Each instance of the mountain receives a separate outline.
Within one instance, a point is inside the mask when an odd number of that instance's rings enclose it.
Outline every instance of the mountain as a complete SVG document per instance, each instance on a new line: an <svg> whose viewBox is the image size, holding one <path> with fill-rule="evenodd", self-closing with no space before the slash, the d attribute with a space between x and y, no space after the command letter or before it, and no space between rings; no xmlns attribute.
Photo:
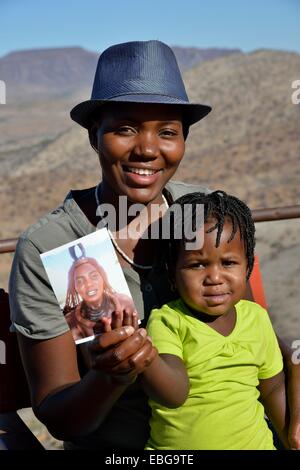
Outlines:
<svg viewBox="0 0 300 470"><path fill-rule="evenodd" d="M68 48L38 49L12 52L0 59L0 77L7 85L7 100L11 102L16 99L24 101L29 101L33 95L35 97L39 96L43 99L49 96L61 96L65 94L70 94L76 89L92 85L92 78L96 67L98 56L97 54L83 49L79 47L70 47Z"/></svg>
<svg viewBox="0 0 300 470"><path fill-rule="evenodd" d="M88 51L80 47L69 47L67 48L42 49L19 51L10 53L0 59L0 77L7 85L7 99L9 102L20 101L29 101L32 97L44 99L46 97L71 95L75 91L81 88L86 88L91 89L93 76L94 76L98 58L98 53ZM240 52L238 49L209 49L189 48L174 46L173 49L182 70L192 67L204 61L223 56Z"/></svg>
<svg viewBox="0 0 300 470"><path fill-rule="evenodd" d="M185 157L176 177L189 181L199 181L214 187L233 192L245 200L254 208L299 204L300 190L299 182L300 172L299 160L300 154L299 126L300 118L300 105L293 104L291 98L293 90L291 86L293 81L300 76L300 54L271 50L260 50L247 54L237 54L206 62L186 72L185 79L190 101L207 102L212 105L213 110L206 119L193 126ZM197 168L195 172L191 172L191 168Z"/></svg>
<svg viewBox="0 0 300 470"><path fill-rule="evenodd" d="M300 192L300 142L299 137L300 105L292 104L292 82L300 77L300 54L281 51L260 50L247 54L238 52L203 61L184 71L184 79L190 100L211 104L214 110L204 119L190 128L185 156L176 174L176 179L203 184L215 189L223 189L242 198L253 208L299 204ZM58 56L53 52L52 66L47 68L47 61L40 68L35 53L36 69L40 70L39 95L34 94L34 87L27 82L31 80L29 55L20 54L20 60L25 57L29 62L21 67L25 97L17 101L8 99L7 105L0 105L0 201L1 215L0 238L16 237L26 227L61 202L68 190L92 186L99 182L100 174L98 159L88 142L87 132L70 120L69 111L75 104L89 97L92 74L87 72L94 59L93 53L88 57L84 52L74 50L74 57L81 57L83 61L68 63L68 70L73 70L73 82L68 81L68 75L59 75L67 58L60 49ZM257 225L270 310L278 332L290 342L299 337L299 291L297 281L299 277L299 233L300 219ZM11 260L11 255L1 255L0 287L6 286ZM14 78L17 89L18 74L14 76L11 66L10 77ZM65 93L55 95L58 84ZM14 88L9 80L7 89Z"/></svg>
<svg viewBox="0 0 300 470"><path fill-rule="evenodd" d="M177 179L205 184L213 188L221 188L232 192L244 199L253 207L268 207L298 203L300 194L299 179L300 168L299 120L300 106L291 103L291 83L300 74L300 54L268 50L260 50L249 54L237 53L203 62L183 74L190 100L212 104L213 110L203 121L191 127L185 155L176 175ZM64 195L68 187L81 187L96 184L99 174L97 159L89 145L86 132L69 119L69 110L78 102L87 98L89 91L85 88L78 88L68 95L55 98L46 97L42 100L32 100L28 103L8 104L0 107L0 163L1 167L0 186L0 203L2 207L0 237L7 237L16 235L39 215L56 205ZM12 225L12 213L17 217Z"/></svg>
<svg viewBox="0 0 300 470"><path fill-rule="evenodd" d="M186 47L172 46L173 51L175 55L181 71L186 70L200 64L202 62L233 54L241 53L242 51L236 48L234 49L210 48L206 49L201 49L193 47Z"/></svg>
<svg viewBox="0 0 300 470"><path fill-rule="evenodd" d="M247 54L237 53L203 62L184 73L186 87L191 101L211 104L214 110L203 120L191 127L184 158L175 177L188 182L198 182L216 189L227 190L246 200L253 208L286 205L298 203L300 195L299 178L300 174L299 159L300 154L299 129L300 106L292 104L291 97L292 91L291 84L300 74L300 54L268 50L260 50ZM83 187L95 184L100 175L96 156L90 147L86 132L70 120L69 111L78 102L87 98L89 91L85 88L79 88L69 95L41 100L33 100L27 103L0 105L0 173L1 238L15 236L25 227L39 216L60 202L69 187Z"/></svg>

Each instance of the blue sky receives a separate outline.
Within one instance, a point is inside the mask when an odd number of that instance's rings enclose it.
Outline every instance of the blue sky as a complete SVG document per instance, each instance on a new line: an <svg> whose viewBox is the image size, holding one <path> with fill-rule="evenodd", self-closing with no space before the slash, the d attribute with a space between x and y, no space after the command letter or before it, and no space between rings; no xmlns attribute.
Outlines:
<svg viewBox="0 0 300 470"><path fill-rule="evenodd" d="M159 39L171 45L203 47L237 47L247 52L259 48L269 48L296 51L300 53L300 0L141 0L0 0L0 56L14 50L50 47L79 46L98 52L115 43L136 40Z"/></svg>

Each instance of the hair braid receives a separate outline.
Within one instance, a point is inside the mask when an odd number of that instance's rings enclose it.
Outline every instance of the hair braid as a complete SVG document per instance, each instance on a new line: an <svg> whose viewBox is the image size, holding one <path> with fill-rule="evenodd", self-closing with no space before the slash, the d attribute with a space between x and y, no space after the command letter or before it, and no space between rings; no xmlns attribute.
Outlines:
<svg viewBox="0 0 300 470"><path fill-rule="evenodd" d="M216 219L215 225L208 230L207 234L217 230L216 241L215 247L219 246L225 222L229 218L232 223L232 231L227 243L233 240L238 230L244 245L247 262L247 279L249 279L253 268L254 260L255 236L255 228L252 216L251 211L247 205L235 196L228 195L226 192L218 190L208 194L198 192L187 194L175 201L174 204L179 205L184 214L184 207L187 203L192 206L191 216L193 221L187 220L183 217L180 221L183 226L183 234L187 233L184 229L184 225L190 223L194 232L201 227L196 227L196 213L197 205L204 205L204 223L211 219ZM169 247L171 258L176 259L180 243L189 241L184 237L180 240L176 239L173 235L178 232L178 226L179 220L173 220Z"/></svg>

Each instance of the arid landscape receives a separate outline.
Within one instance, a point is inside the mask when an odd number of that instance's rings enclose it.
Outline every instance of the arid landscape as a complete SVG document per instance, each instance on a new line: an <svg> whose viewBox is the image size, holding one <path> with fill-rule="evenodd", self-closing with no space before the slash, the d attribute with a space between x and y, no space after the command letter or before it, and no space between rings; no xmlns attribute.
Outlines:
<svg viewBox="0 0 300 470"><path fill-rule="evenodd" d="M191 101L209 103L214 108L208 117L191 128L184 159L176 175L177 180L201 183L212 188L226 190L244 200L253 208L284 206L299 204L300 188L300 106L292 103L292 82L300 77L300 54L273 50L259 50L245 54L238 50L214 50L209 54L204 50L177 48L176 53L183 72L187 90ZM96 154L89 145L86 132L69 119L69 110L81 100L88 99L97 55L79 48L19 52L0 59L0 78L7 82L7 105L0 105L0 206L1 214L0 239L16 237L30 224L60 203L70 188L76 189L95 185L101 176ZM300 338L300 296L299 292L300 268L299 244L300 218L294 220L257 224L257 251L260 256L263 276L271 318L278 334L290 344ZM7 254L0 257L0 286L6 288L12 256ZM49 447L57 445L43 436Z"/></svg>
<svg viewBox="0 0 300 470"><path fill-rule="evenodd" d="M189 182L198 182L213 188L227 190L245 200L252 208L282 206L299 204L300 186L300 144L299 133L300 105L291 104L292 82L300 76L300 55L283 51L261 50L246 54L236 50L209 50L189 49L175 48L191 101L209 103L214 108L208 117L191 128L184 159L175 178ZM0 60L0 76L5 78L7 85L7 104L0 107L0 197L1 217L0 238L17 237L21 231L43 214L55 207L62 201L68 190L96 185L101 175L96 155L89 145L86 131L69 119L69 112L73 105L89 96L92 76L96 65L96 54L79 48L30 51L10 54ZM263 238L262 262L267 284L269 275L295 263L297 244L292 234L299 234L299 221L295 221L266 224L263 231L257 223L258 239ZM1 285L6 287L12 255L1 255ZM287 296L283 293L272 307L281 311ZM285 263L278 262L278 269L273 265L279 256L284 256ZM298 314L298 302L293 302L292 309ZM281 289L276 288L269 296L277 294ZM285 225L289 227L288 232L282 229ZM270 273L266 268L270 262Z"/></svg>

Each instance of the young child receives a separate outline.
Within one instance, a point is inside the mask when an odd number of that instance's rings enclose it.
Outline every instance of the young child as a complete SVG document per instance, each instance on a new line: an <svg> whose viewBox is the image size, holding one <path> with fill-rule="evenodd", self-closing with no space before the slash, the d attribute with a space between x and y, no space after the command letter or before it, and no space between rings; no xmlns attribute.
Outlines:
<svg viewBox="0 0 300 470"><path fill-rule="evenodd" d="M144 387L149 396L152 410L151 433L146 449L274 449L272 434L264 417L265 412L271 421L284 445L288 448L285 385L281 353L267 312L257 304L243 299L247 282L253 268L255 237L255 230L250 210L242 201L221 191L216 191L210 194L195 193L184 196L175 202L183 208L185 204L192 204L192 221L195 226L195 209L198 204L204 204L204 245L199 249L186 249L184 239L179 240L171 237L169 267L171 280L176 287L180 298L152 311L147 329L159 354L143 375Z"/></svg>

